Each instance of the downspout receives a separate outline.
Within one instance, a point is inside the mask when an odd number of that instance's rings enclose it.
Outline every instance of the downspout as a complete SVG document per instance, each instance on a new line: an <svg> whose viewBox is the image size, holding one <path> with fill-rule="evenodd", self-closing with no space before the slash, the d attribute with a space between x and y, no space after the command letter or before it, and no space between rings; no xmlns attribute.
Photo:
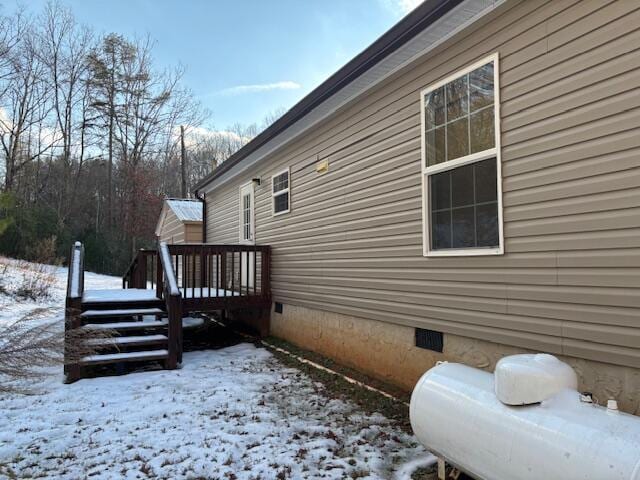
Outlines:
<svg viewBox="0 0 640 480"><path fill-rule="evenodd" d="M202 203L202 244L207 243L207 212L206 195L204 194L200 196L198 188L194 193L195 197Z"/></svg>

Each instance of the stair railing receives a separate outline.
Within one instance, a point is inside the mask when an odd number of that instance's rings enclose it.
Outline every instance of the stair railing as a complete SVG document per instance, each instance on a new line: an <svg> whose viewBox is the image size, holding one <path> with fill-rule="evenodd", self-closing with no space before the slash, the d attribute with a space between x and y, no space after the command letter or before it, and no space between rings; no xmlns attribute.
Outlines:
<svg viewBox="0 0 640 480"><path fill-rule="evenodd" d="M183 341L182 340L182 300L167 244L165 242L161 242L158 249L159 263L163 273L163 289L164 297L168 319L168 350L167 369L175 369L182 360Z"/></svg>
<svg viewBox="0 0 640 480"><path fill-rule="evenodd" d="M159 269L157 261L157 251L154 249L140 249L134 257L122 279L124 289L131 288L147 289L149 286L153 289L157 280L157 273Z"/></svg>
<svg viewBox="0 0 640 480"><path fill-rule="evenodd" d="M80 367L75 360L71 358L72 348L70 334L71 331L80 327L81 323L82 300L84 289L84 246L79 242L75 242L71 249L69 260L67 286L65 305L65 339L64 362L64 372L66 376L66 381L70 382L80 377Z"/></svg>

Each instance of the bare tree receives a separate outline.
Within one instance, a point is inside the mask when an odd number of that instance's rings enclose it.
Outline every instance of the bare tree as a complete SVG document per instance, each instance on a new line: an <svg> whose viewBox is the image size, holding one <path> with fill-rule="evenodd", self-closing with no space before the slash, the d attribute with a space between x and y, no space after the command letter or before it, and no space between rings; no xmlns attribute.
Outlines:
<svg viewBox="0 0 640 480"><path fill-rule="evenodd" d="M63 163L65 178L60 190L60 200L58 206L59 217L63 222L70 209L70 205L74 203L75 190L73 186L77 184L77 179L71 180L73 174L72 149L84 151L86 137L84 136L88 105L86 99L87 92L86 83L87 64L86 59L92 46L92 31L77 24L70 10L56 2L50 2L46 7L38 22L40 26L38 32L40 61L44 67L48 89L51 93L54 122L61 141L59 157ZM81 170L79 166L77 172L78 177Z"/></svg>
<svg viewBox="0 0 640 480"><path fill-rule="evenodd" d="M180 197L186 197L192 184L190 173L191 169L188 165L188 150L191 150L191 144L187 148L188 137L192 137L192 132L200 130L202 126L211 115L210 111L202 106L200 102L196 100L191 91L183 88L178 88L173 93L171 101L168 107L168 120L166 124L165 144L163 154L162 178L164 191L167 192L173 190L169 186L175 177L171 174L172 166L176 163L177 147L178 141L180 145L179 163L181 174Z"/></svg>
<svg viewBox="0 0 640 480"><path fill-rule="evenodd" d="M37 41L32 22L19 26L21 36L17 44L11 49L7 60L13 73L5 76L2 89L4 93L0 101L3 114L0 118L0 144L5 161L5 177L4 190L10 190L13 186L16 176L24 166L52 148L56 142L57 132L43 129L43 124L51 109L49 102L49 89L44 79L44 66L40 60L37 50Z"/></svg>
<svg viewBox="0 0 640 480"><path fill-rule="evenodd" d="M13 67L14 60L19 43L26 25L23 12L19 11L11 17L7 16L0 16L0 94L0 98L2 98L9 84L8 80L15 74Z"/></svg>

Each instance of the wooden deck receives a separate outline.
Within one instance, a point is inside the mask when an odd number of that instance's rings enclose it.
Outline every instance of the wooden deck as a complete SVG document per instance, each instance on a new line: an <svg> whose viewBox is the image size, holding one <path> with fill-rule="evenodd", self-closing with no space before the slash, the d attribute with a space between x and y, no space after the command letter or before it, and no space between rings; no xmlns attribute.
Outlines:
<svg viewBox="0 0 640 480"><path fill-rule="evenodd" d="M255 320L254 327L261 333L266 333L271 302L270 281L270 250L269 246L190 244L172 245L160 244L157 250L140 250L123 277L122 289L102 290L84 290L84 250L80 242L75 243L70 256L65 315L66 348L65 374L69 382L82 378L86 367L111 363L160 361L168 369L175 369L182 361L183 318L195 312L221 311L224 315L238 311L251 311ZM72 331L77 329L97 329L113 331L115 337L88 341L95 347L95 352L82 358L72 358Z"/></svg>

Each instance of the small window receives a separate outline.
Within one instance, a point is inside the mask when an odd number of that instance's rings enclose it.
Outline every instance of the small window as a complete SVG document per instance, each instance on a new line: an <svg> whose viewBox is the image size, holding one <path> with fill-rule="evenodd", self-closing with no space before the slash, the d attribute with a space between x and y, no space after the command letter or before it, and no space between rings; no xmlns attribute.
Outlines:
<svg viewBox="0 0 640 480"><path fill-rule="evenodd" d="M286 170L277 174L272 177L272 198L273 214L274 216L284 214L290 212L290 188L289 169Z"/></svg>
<svg viewBox="0 0 640 480"><path fill-rule="evenodd" d="M421 102L423 130L423 154L422 158L424 225L424 252L426 256L499 254L503 253L502 229L501 172L499 140L498 57L494 55L424 90L421 95Z"/></svg>

